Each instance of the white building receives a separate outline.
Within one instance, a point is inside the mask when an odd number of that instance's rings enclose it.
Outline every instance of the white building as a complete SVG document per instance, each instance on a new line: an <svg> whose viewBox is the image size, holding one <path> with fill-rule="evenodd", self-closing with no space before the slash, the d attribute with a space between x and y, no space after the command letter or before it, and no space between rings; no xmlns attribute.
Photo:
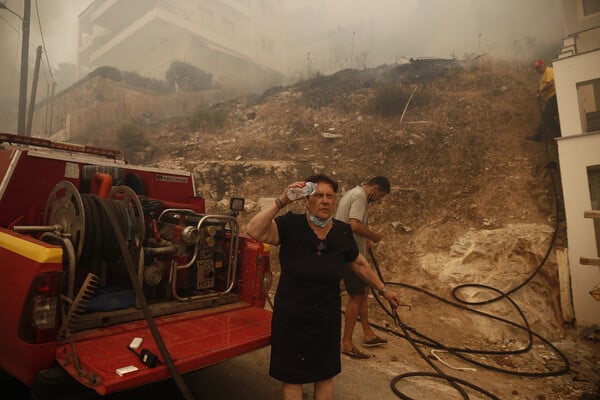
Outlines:
<svg viewBox="0 0 600 400"><path fill-rule="evenodd" d="M595 214L600 215L600 211L592 212L592 210L600 210L600 0L562 0L564 10L565 36L561 52L553 63L562 136L557 141L567 225L568 245L568 259L570 268L572 300L577 325L583 327L600 323L600 219L590 218Z"/></svg>
<svg viewBox="0 0 600 400"><path fill-rule="evenodd" d="M284 44L282 10L282 0L94 0L79 16L78 72L80 77L99 66L112 66L124 71L136 72L143 76L163 79L172 62L179 61L191 64L211 74L222 88L240 88L261 89L279 82L283 70L282 53Z"/></svg>

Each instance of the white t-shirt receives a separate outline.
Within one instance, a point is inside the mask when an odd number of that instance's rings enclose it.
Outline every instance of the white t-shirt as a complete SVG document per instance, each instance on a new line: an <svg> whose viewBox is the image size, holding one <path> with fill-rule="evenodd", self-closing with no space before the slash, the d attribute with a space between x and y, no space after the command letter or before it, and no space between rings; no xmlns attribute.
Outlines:
<svg viewBox="0 0 600 400"><path fill-rule="evenodd" d="M368 199L365 192L361 186L356 186L344 194L340 200L335 214L335 218L344 222L349 223L350 219L355 219L361 222L366 226L368 225ZM355 233L353 234L359 250L361 254L366 255L367 249L367 238Z"/></svg>

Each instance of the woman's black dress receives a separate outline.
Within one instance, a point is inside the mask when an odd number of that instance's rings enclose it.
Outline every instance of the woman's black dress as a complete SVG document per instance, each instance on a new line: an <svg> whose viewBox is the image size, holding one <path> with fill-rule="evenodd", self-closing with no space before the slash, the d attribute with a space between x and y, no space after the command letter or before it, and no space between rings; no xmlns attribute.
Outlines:
<svg viewBox="0 0 600 400"><path fill-rule="evenodd" d="M275 219L279 231L281 273L275 298L272 322L272 333L270 375L276 379L288 383L301 384L319 381L333 377L341 371L340 352L341 324L341 302L339 285L343 268L348 267L344 264L355 260L359 253L349 225L338 220L333 220L333 225L325 240L320 240L310 227L305 214L288 213Z"/></svg>

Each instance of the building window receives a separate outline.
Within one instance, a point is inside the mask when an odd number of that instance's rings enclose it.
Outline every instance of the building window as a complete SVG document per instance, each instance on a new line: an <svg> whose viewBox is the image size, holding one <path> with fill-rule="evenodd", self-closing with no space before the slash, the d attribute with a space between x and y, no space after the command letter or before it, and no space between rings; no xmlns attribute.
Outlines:
<svg viewBox="0 0 600 400"><path fill-rule="evenodd" d="M221 20L221 26L220 28L223 33L228 36L233 36L235 31L235 24L230 20L228 18L222 17Z"/></svg>
<svg viewBox="0 0 600 400"><path fill-rule="evenodd" d="M269 1L265 0L260 0L260 10L261 14L265 17L272 18L273 16L273 7L271 3Z"/></svg>
<svg viewBox="0 0 600 400"><path fill-rule="evenodd" d="M213 15L212 11L209 10L200 6L198 6L198 21L201 25L206 26L212 26L213 24Z"/></svg>
<svg viewBox="0 0 600 400"><path fill-rule="evenodd" d="M589 16L593 14L600 13L600 0L581 0L582 2L582 8L583 14L585 17Z"/></svg>
<svg viewBox="0 0 600 400"><path fill-rule="evenodd" d="M588 179L590 191L592 210L600 210L600 166L588 168ZM597 251L598 256L600 256L600 219L593 219L595 231Z"/></svg>
<svg viewBox="0 0 600 400"><path fill-rule="evenodd" d="M600 131L600 79L594 79L594 80L578 83L577 87L579 104L582 115L583 132L586 133Z"/></svg>

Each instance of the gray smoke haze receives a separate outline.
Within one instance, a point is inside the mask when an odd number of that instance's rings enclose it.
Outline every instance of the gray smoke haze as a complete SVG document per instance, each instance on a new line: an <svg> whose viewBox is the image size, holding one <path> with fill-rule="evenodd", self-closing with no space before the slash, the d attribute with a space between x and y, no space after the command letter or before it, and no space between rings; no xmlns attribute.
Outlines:
<svg viewBox="0 0 600 400"><path fill-rule="evenodd" d="M32 0L31 5L30 35L29 56L31 66L34 62L36 47L43 44L38 21L38 9L41 22L41 30L46 47L48 59L54 68L61 63L75 63L77 48L77 15L89 4L91 0ZM16 80L18 85L20 57L21 57L22 25L21 20L6 10L0 10L0 49L2 54L0 68L2 79L9 78L10 82ZM7 0L2 2L13 11L21 16L23 15L23 0ZM8 88L3 85L2 93Z"/></svg>
<svg viewBox="0 0 600 400"><path fill-rule="evenodd" d="M550 58L558 52L563 33L561 0L286 0L282 0L284 7L285 44L281 53L283 71L289 83L311 71L327 74L343 68L362 68L398 62L405 58L433 57L450 58L486 54L493 57L527 61L542 57ZM37 95L38 100L46 96L50 76L46 62L50 63L60 90L73 83L78 41L77 16L90 4L92 0L32 0L29 58L30 78L33 70L36 46L42 45L37 10L39 12L47 53L43 56ZM14 131L16 124L21 38L21 21L6 10L0 10L0 131ZM23 15L23 0L0 0L16 13Z"/></svg>
<svg viewBox="0 0 600 400"><path fill-rule="evenodd" d="M342 1L292 0L287 3L291 12L288 24L288 39L295 52L289 55L298 64L300 55L308 59L327 73L340 67L353 67L374 66L399 60L403 58L434 57L462 57L484 53L496 57L514 60L530 60L540 57L545 48L554 45L553 51L557 53L563 30L561 0L505 0L501 1L487 0L346 0ZM336 54L317 45L334 36L339 49L345 49Z"/></svg>
<svg viewBox="0 0 600 400"><path fill-rule="evenodd" d="M46 52L42 56L37 94L36 99L45 98L48 92L48 84L52 81L48 64L50 64L57 84L57 90L63 89L73 83L74 75L64 73L65 64L72 64L76 63L77 41L77 15L89 4L90 0L31 0L29 55L29 78L28 99L31 92L31 81L35 64L36 48L45 44ZM22 22L18 17L6 10L0 8L0 131L16 133L20 72L22 33ZM23 16L23 0L0 0L11 10L19 16ZM38 10L41 27L38 22Z"/></svg>

